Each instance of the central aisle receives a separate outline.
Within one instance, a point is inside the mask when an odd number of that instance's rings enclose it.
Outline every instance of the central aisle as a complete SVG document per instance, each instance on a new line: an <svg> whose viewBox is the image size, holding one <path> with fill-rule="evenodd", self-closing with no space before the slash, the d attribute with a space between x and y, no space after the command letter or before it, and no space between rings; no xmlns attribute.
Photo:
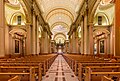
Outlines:
<svg viewBox="0 0 120 81"><path fill-rule="evenodd" d="M79 81L76 76L75 76L73 72L65 60L62 56L63 55L58 55L58 56L53 63L48 71L45 76L44 76L42 81Z"/></svg>

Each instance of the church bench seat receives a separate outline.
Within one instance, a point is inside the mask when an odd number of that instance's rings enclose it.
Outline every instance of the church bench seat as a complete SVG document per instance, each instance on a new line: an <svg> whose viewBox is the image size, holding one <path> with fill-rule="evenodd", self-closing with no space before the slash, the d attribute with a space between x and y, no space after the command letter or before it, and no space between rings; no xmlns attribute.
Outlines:
<svg viewBox="0 0 120 81"><path fill-rule="evenodd" d="M83 77L84 81L102 81L102 77L104 76L113 77L118 77L116 78L120 79L120 72L93 72L90 74L86 74L85 78L84 79ZM119 81L118 79L117 81ZM114 81L114 80L113 79L113 81Z"/></svg>
<svg viewBox="0 0 120 81"><path fill-rule="evenodd" d="M114 81L112 78L112 77L103 76L101 81Z"/></svg>
<svg viewBox="0 0 120 81"><path fill-rule="evenodd" d="M120 65L119 61L112 63L114 62L110 62L110 58L102 58L104 57L100 58L97 57L90 55L91 56L87 55L70 55L72 54L68 55L70 54L67 54L63 55L63 56L73 71L74 71L75 75L77 75L80 81L82 81L83 76L85 76L85 68L91 66L96 67L96 68L100 66L101 67L107 66L102 70L102 67L101 70L103 72L108 71L109 72L113 71L113 69L110 67L108 66L114 66L117 68L114 68L114 72L115 70L117 72ZM95 76L94 80L96 78L96 80L94 81L98 81L97 80L99 77L100 79L102 78L98 76L97 78ZM94 69L95 72L99 72L99 67L98 69ZM119 67L116 67L117 66Z"/></svg>
<svg viewBox="0 0 120 81"><path fill-rule="evenodd" d="M0 69L0 75L3 74L1 75L6 74L11 74L11 73L15 75L19 74L20 72L21 75L25 73L25 74L31 71L29 70L32 68L34 68L34 73L35 71L36 76L40 78L38 78L39 80L40 81L42 78L42 72L43 68L42 70L40 63L38 66L29 66L31 67L27 66L1 66Z"/></svg>
<svg viewBox="0 0 120 81"><path fill-rule="evenodd" d="M0 72L0 81L5 80L3 81L7 81L10 80L7 78L15 77L16 76L20 76L21 80L22 81L36 81L35 76L35 68L34 67L30 67L28 72ZM8 79L8 80L7 80L7 79Z"/></svg>
<svg viewBox="0 0 120 81"><path fill-rule="evenodd" d="M16 60L14 58L13 60L7 60L7 61L0 61L0 66L18 66L19 65L21 66L21 65L34 66L38 65L40 63L42 64L42 68L43 68L43 75L45 75L46 71L47 71L57 56L56 54L53 55L53 54L50 54L50 55L31 55L31 56L28 56L28 58L27 58L27 56L24 58L23 56L22 59ZM30 58L32 58L31 60ZM28 58L29 58L29 61ZM45 56L43 57L43 56ZM29 58L29 57L31 57ZM23 60L23 59L25 59ZM37 60L36 60L37 59Z"/></svg>
<svg viewBox="0 0 120 81"><path fill-rule="evenodd" d="M0 60L0 72L3 73L3 74L0 75L3 76L4 73L7 73L9 74L5 76L10 76L14 75L13 78L16 74L14 73L21 73L21 72L24 73L28 72L28 70L30 67L34 67L35 68L35 72L37 75L35 76L39 77L39 79L38 77L39 81L41 81L42 75L45 75L46 72L49 68L57 56L56 54L52 55L54 54L50 55L52 54L48 55L40 55L42 56L38 55L31 55L19 58L8 59L4 60ZM7 72L13 73L12 75L8 75L10 74ZM28 75L25 76L30 77ZM41 66L39 66L40 63ZM23 75L21 74L22 76L23 78ZM24 81L23 79L22 81ZM26 79L25 81L27 81Z"/></svg>
<svg viewBox="0 0 120 81"><path fill-rule="evenodd" d="M21 77L20 76L16 76L12 78L7 81L20 81Z"/></svg>
<svg viewBox="0 0 120 81"><path fill-rule="evenodd" d="M90 63L89 64L86 63L85 65L81 63L79 63L79 66L78 66L79 68L77 68L76 74L78 76L79 80L81 80L83 76L85 76L85 71L87 71L85 69L89 67L91 69L92 72L99 72L100 71L100 72L106 72L107 71L107 72L113 72L114 71L114 72L120 72L120 64L118 66L114 66L114 64L108 64L108 65L104 65L104 64L103 65L99 65L99 64L94 65L93 64L91 65ZM100 64L102 64L100 63ZM86 66L85 66L86 65ZM93 66L92 65L93 65Z"/></svg>
<svg viewBox="0 0 120 81"><path fill-rule="evenodd" d="M85 68L85 72L82 78L85 80L83 81L94 81L98 80L96 81L101 81L103 76L108 76L115 77L113 76L120 78L120 67L118 66L112 66L114 67L110 66L105 66L101 67L97 66L93 66L91 67L87 67ZM108 69L106 68L111 69L111 71L109 70L110 71L105 70ZM115 72L115 71L117 67L118 71ZM93 70L95 69L99 69L97 71ZM105 68L107 69L102 69ZM103 72L103 70L104 70L104 71Z"/></svg>

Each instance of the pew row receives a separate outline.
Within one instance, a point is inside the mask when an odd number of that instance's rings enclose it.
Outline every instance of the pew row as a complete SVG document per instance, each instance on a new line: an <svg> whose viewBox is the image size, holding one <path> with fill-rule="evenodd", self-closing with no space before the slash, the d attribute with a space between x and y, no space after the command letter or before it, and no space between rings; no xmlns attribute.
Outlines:
<svg viewBox="0 0 120 81"><path fill-rule="evenodd" d="M119 65L120 67L120 63L115 61L116 62L111 62L109 57L108 59L102 58L98 58L94 56L90 55L91 56L87 55L72 55L74 54L70 55L66 54L64 55L63 56L73 71L74 71L75 75L77 75L79 80L82 81L84 80L85 74L85 68L91 66L92 66L97 69L97 67L101 67L105 69L101 71L104 71L102 72L108 71L112 72L113 70L113 68L112 67L114 67L114 72L116 67L118 69L120 68ZM118 70L116 72L120 72ZM109 66L113 66L111 67L109 67Z"/></svg>
<svg viewBox="0 0 120 81"><path fill-rule="evenodd" d="M35 80L40 81L42 80L42 76L45 75L46 72L49 68L57 56L58 55L53 54L55 55L41 55L43 56L35 55L18 58L11 59L7 60L9 59L0 60L0 79L2 79L8 81L9 78L11 81L12 77L14 79L15 76L19 76L21 80L19 81L37 81ZM35 71L35 73L30 70L31 67L33 67ZM34 79L30 77L34 76ZM26 79L28 80L25 80L25 78L26 76L27 77ZM33 75L30 73L34 73ZM47 58L44 58L45 57Z"/></svg>
<svg viewBox="0 0 120 81"><path fill-rule="evenodd" d="M92 71L90 67L87 67L85 70L85 74L83 76L83 80L86 81L102 81L102 77L105 76L112 77L116 77L116 78L112 80L117 81L119 81L120 79L120 71L114 72L115 71L112 72L104 70L104 72L100 71L101 70L94 72L96 71Z"/></svg>

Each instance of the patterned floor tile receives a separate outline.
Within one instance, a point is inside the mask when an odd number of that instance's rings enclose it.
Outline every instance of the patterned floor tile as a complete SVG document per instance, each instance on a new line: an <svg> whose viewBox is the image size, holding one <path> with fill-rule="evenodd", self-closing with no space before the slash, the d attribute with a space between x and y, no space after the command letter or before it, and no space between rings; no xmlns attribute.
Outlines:
<svg viewBox="0 0 120 81"><path fill-rule="evenodd" d="M58 56L55 60L46 74L43 78L42 81L79 81L77 77L75 76L73 72L70 68L66 61L65 60L62 56L63 55L58 55Z"/></svg>

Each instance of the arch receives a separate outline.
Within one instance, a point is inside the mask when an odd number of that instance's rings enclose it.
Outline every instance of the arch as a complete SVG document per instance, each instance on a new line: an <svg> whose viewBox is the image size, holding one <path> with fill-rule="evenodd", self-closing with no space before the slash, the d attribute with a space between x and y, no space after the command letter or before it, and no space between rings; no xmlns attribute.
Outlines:
<svg viewBox="0 0 120 81"><path fill-rule="evenodd" d="M89 17L89 22L92 23L93 23L94 19L94 15L98 6L99 5L101 0L96 0L96 1L93 7Z"/></svg>
<svg viewBox="0 0 120 81"><path fill-rule="evenodd" d="M64 8L57 8L53 9L47 13L46 18L45 16L45 20L48 18L49 14L56 10L64 10L71 14L72 18L73 21L74 19L74 17L72 13L68 10Z"/></svg>
<svg viewBox="0 0 120 81"><path fill-rule="evenodd" d="M19 14L23 16L25 21L26 21L26 19L25 15L21 12L16 12L11 16L10 21L9 23L12 24L13 18L17 15Z"/></svg>
<svg viewBox="0 0 120 81"><path fill-rule="evenodd" d="M59 14L63 14L69 17L72 22L74 21L72 17L71 17L67 14L63 12L58 12L54 13L45 20L47 21L54 15Z"/></svg>
<svg viewBox="0 0 120 81"><path fill-rule="evenodd" d="M17 0L6 0L12 5L18 5L19 3L19 1ZM17 2L17 3L16 4L16 2Z"/></svg>
<svg viewBox="0 0 120 81"><path fill-rule="evenodd" d="M55 26L60 25L62 25L68 29L69 29L69 25L67 23L60 21L62 22L55 22L55 23L51 25L50 29L52 30Z"/></svg>
<svg viewBox="0 0 120 81"><path fill-rule="evenodd" d="M25 38L27 33L26 31L22 29L15 28L13 29L9 32L12 36L13 35L16 33L19 33L23 35Z"/></svg>
<svg viewBox="0 0 120 81"><path fill-rule="evenodd" d="M66 35L62 33L58 33L56 34L55 34L53 39L55 39L56 36L61 35L66 39Z"/></svg>
<svg viewBox="0 0 120 81"><path fill-rule="evenodd" d="M62 33L57 33L56 35L55 33L53 40L57 41L55 42L58 43L60 39L62 39L61 42L62 43L64 43L66 39L66 35L65 35Z"/></svg>
<svg viewBox="0 0 120 81"><path fill-rule="evenodd" d="M95 17L95 18L100 15L101 16L105 18L107 23L106 24L106 25L110 25L109 19L107 15L103 12L98 12Z"/></svg>
<svg viewBox="0 0 120 81"><path fill-rule="evenodd" d="M102 32L106 34L110 34L110 32L106 29L98 28L100 29L96 29L93 33L94 36L96 33Z"/></svg>
<svg viewBox="0 0 120 81"><path fill-rule="evenodd" d="M7 1L9 2L5 2L6 5L16 10L19 10L20 8L20 3L19 2L15 4L11 3L11 1Z"/></svg>
<svg viewBox="0 0 120 81"><path fill-rule="evenodd" d="M19 0L20 3L25 13L26 19L26 23L30 23L31 21L31 16L30 11L31 13L30 6L29 8L28 4L26 0Z"/></svg>

